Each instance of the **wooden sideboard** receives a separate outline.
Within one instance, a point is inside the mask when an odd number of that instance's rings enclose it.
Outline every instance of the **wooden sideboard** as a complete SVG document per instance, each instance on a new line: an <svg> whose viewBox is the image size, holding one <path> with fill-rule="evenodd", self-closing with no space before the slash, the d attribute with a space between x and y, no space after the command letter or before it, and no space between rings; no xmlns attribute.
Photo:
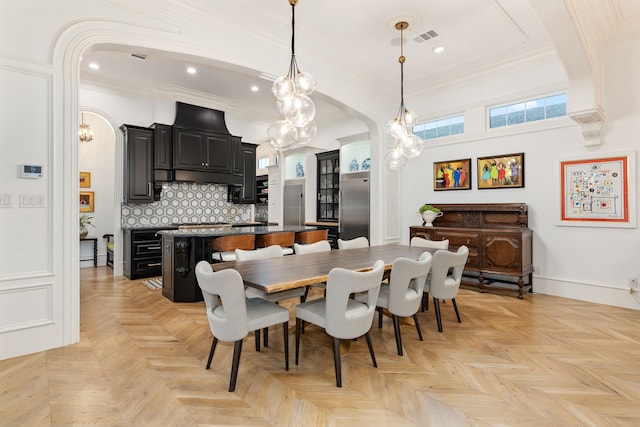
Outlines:
<svg viewBox="0 0 640 427"><path fill-rule="evenodd" d="M481 292L492 287L517 289L518 298L523 298L525 287L531 289L533 268L532 261L532 231L528 227L528 208L526 204L517 203L509 204L499 204L440 204L432 205L442 210L443 215L435 220L432 227L426 226L410 226L410 238L416 236L432 240L449 239L449 249L454 251L463 244L469 248L469 252L463 284L478 287ZM471 277L477 278L477 282L468 279Z"/></svg>

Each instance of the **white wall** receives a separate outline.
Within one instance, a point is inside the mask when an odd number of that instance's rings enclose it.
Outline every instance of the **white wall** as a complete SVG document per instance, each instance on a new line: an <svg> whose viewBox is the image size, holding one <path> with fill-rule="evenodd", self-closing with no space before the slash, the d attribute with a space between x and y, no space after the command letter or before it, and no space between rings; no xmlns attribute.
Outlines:
<svg viewBox="0 0 640 427"><path fill-rule="evenodd" d="M114 130L109 123L96 113L84 112L84 121L90 125L95 138L89 142L81 143L78 148L79 152L79 171L91 173L90 188L81 188L80 191L89 191L94 192L94 212L88 212L87 215L92 216L92 227L88 227L88 237L98 237L98 265L106 265L106 241L101 237L107 233L115 234L116 230L114 215L114 206L119 204L115 197L116 146L116 139ZM80 246L80 259L86 259L93 257L93 246L87 243ZM93 261L81 261L80 266L93 268Z"/></svg>

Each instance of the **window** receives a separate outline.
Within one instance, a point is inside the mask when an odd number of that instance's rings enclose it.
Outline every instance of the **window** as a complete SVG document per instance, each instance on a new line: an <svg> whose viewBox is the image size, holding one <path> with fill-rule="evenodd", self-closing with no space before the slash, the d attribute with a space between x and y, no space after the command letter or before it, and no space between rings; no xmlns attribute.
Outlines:
<svg viewBox="0 0 640 427"><path fill-rule="evenodd" d="M269 166L269 157L267 156L263 157L258 158L257 164L257 168L259 169L263 169Z"/></svg>
<svg viewBox="0 0 640 427"><path fill-rule="evenodd" d="M556 95L493 108L489 108L489 124L490 128L495 128L536 121L557 117L566 116L566 111L567 93Z"/></svg>
<svg viewBox="0 0 640 427"><path fill-rule="evenodd" d="M419 123L413 126L412 132L424 140L431 139L460 134L464 133L464 115L460 115L456 116L453 116L433 121Z"/></svg>

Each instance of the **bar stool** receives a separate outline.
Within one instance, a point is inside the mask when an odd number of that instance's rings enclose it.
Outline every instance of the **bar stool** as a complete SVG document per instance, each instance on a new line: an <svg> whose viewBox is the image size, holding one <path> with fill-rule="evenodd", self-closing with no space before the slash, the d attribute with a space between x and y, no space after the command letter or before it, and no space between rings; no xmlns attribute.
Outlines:
<svg viewBox="0 0 640 427"><path fill-rule="evenodd" d="M224 236L216 238L211 241L211 247L213 251L212 256L214 262L236 261L235 249L252 250L255 248L255 235L247 235L242 235Z"/></svg>
<svg viewBox="0 0 640 427"><path fill-rule="evenodd" d="M328 229L322 230L313 230L298 232L295 233L295 243L307 244L314 243L323 240L328 240Z"/></svg>
<svg viewBox="0 0 640 427"><path fill-rule="evenodd" d="M275 245L279 245L282 249L284 255L290 255L294 253L293 246L295 242L295 232L277 232L273 233L257 235L255 243L257 248L261 248L270 246Z"/></svg>

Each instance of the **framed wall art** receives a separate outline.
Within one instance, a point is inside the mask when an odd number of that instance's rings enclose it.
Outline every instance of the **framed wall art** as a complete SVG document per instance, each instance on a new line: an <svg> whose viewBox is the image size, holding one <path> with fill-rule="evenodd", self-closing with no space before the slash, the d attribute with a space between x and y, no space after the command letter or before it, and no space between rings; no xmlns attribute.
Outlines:
<svg viewBox="0 0 640 427"><path fill-rule="evenodd" d="M563 160L559 160L560 186L560 225L569 225L607 227L620 227L635 228L635 152L625 152Z"/></svg>
<svg viewBox="0 0 640 427"><path fill-rule="evenodd" d="M94 212L94 192L90 191L91 192L85 192L81 191L79 194L80 212Z"/></svg>
<svg viewBox="0 0 640 427"><path fill-rule="evenodd" d="M90 188L91 186L91 173L89 172L80 172L79 183L80 181L80 188Z"/></svg>
<svg viewBox="0 0 640 427"><path fill-rule="evenodd" d="M434 162L433 167L434 191L448 190L467 190L471 189L471 159L458 159L460 160L455 160L439 162Z"/></svg>
<svg viewBox="0 0 640 427"><path fill-rule="evenodd" d="M524 186L525 169L524 158L524 153L517 153L513 154L509 154L477 158L477 175L478 189L518 188Z"/></svg>

